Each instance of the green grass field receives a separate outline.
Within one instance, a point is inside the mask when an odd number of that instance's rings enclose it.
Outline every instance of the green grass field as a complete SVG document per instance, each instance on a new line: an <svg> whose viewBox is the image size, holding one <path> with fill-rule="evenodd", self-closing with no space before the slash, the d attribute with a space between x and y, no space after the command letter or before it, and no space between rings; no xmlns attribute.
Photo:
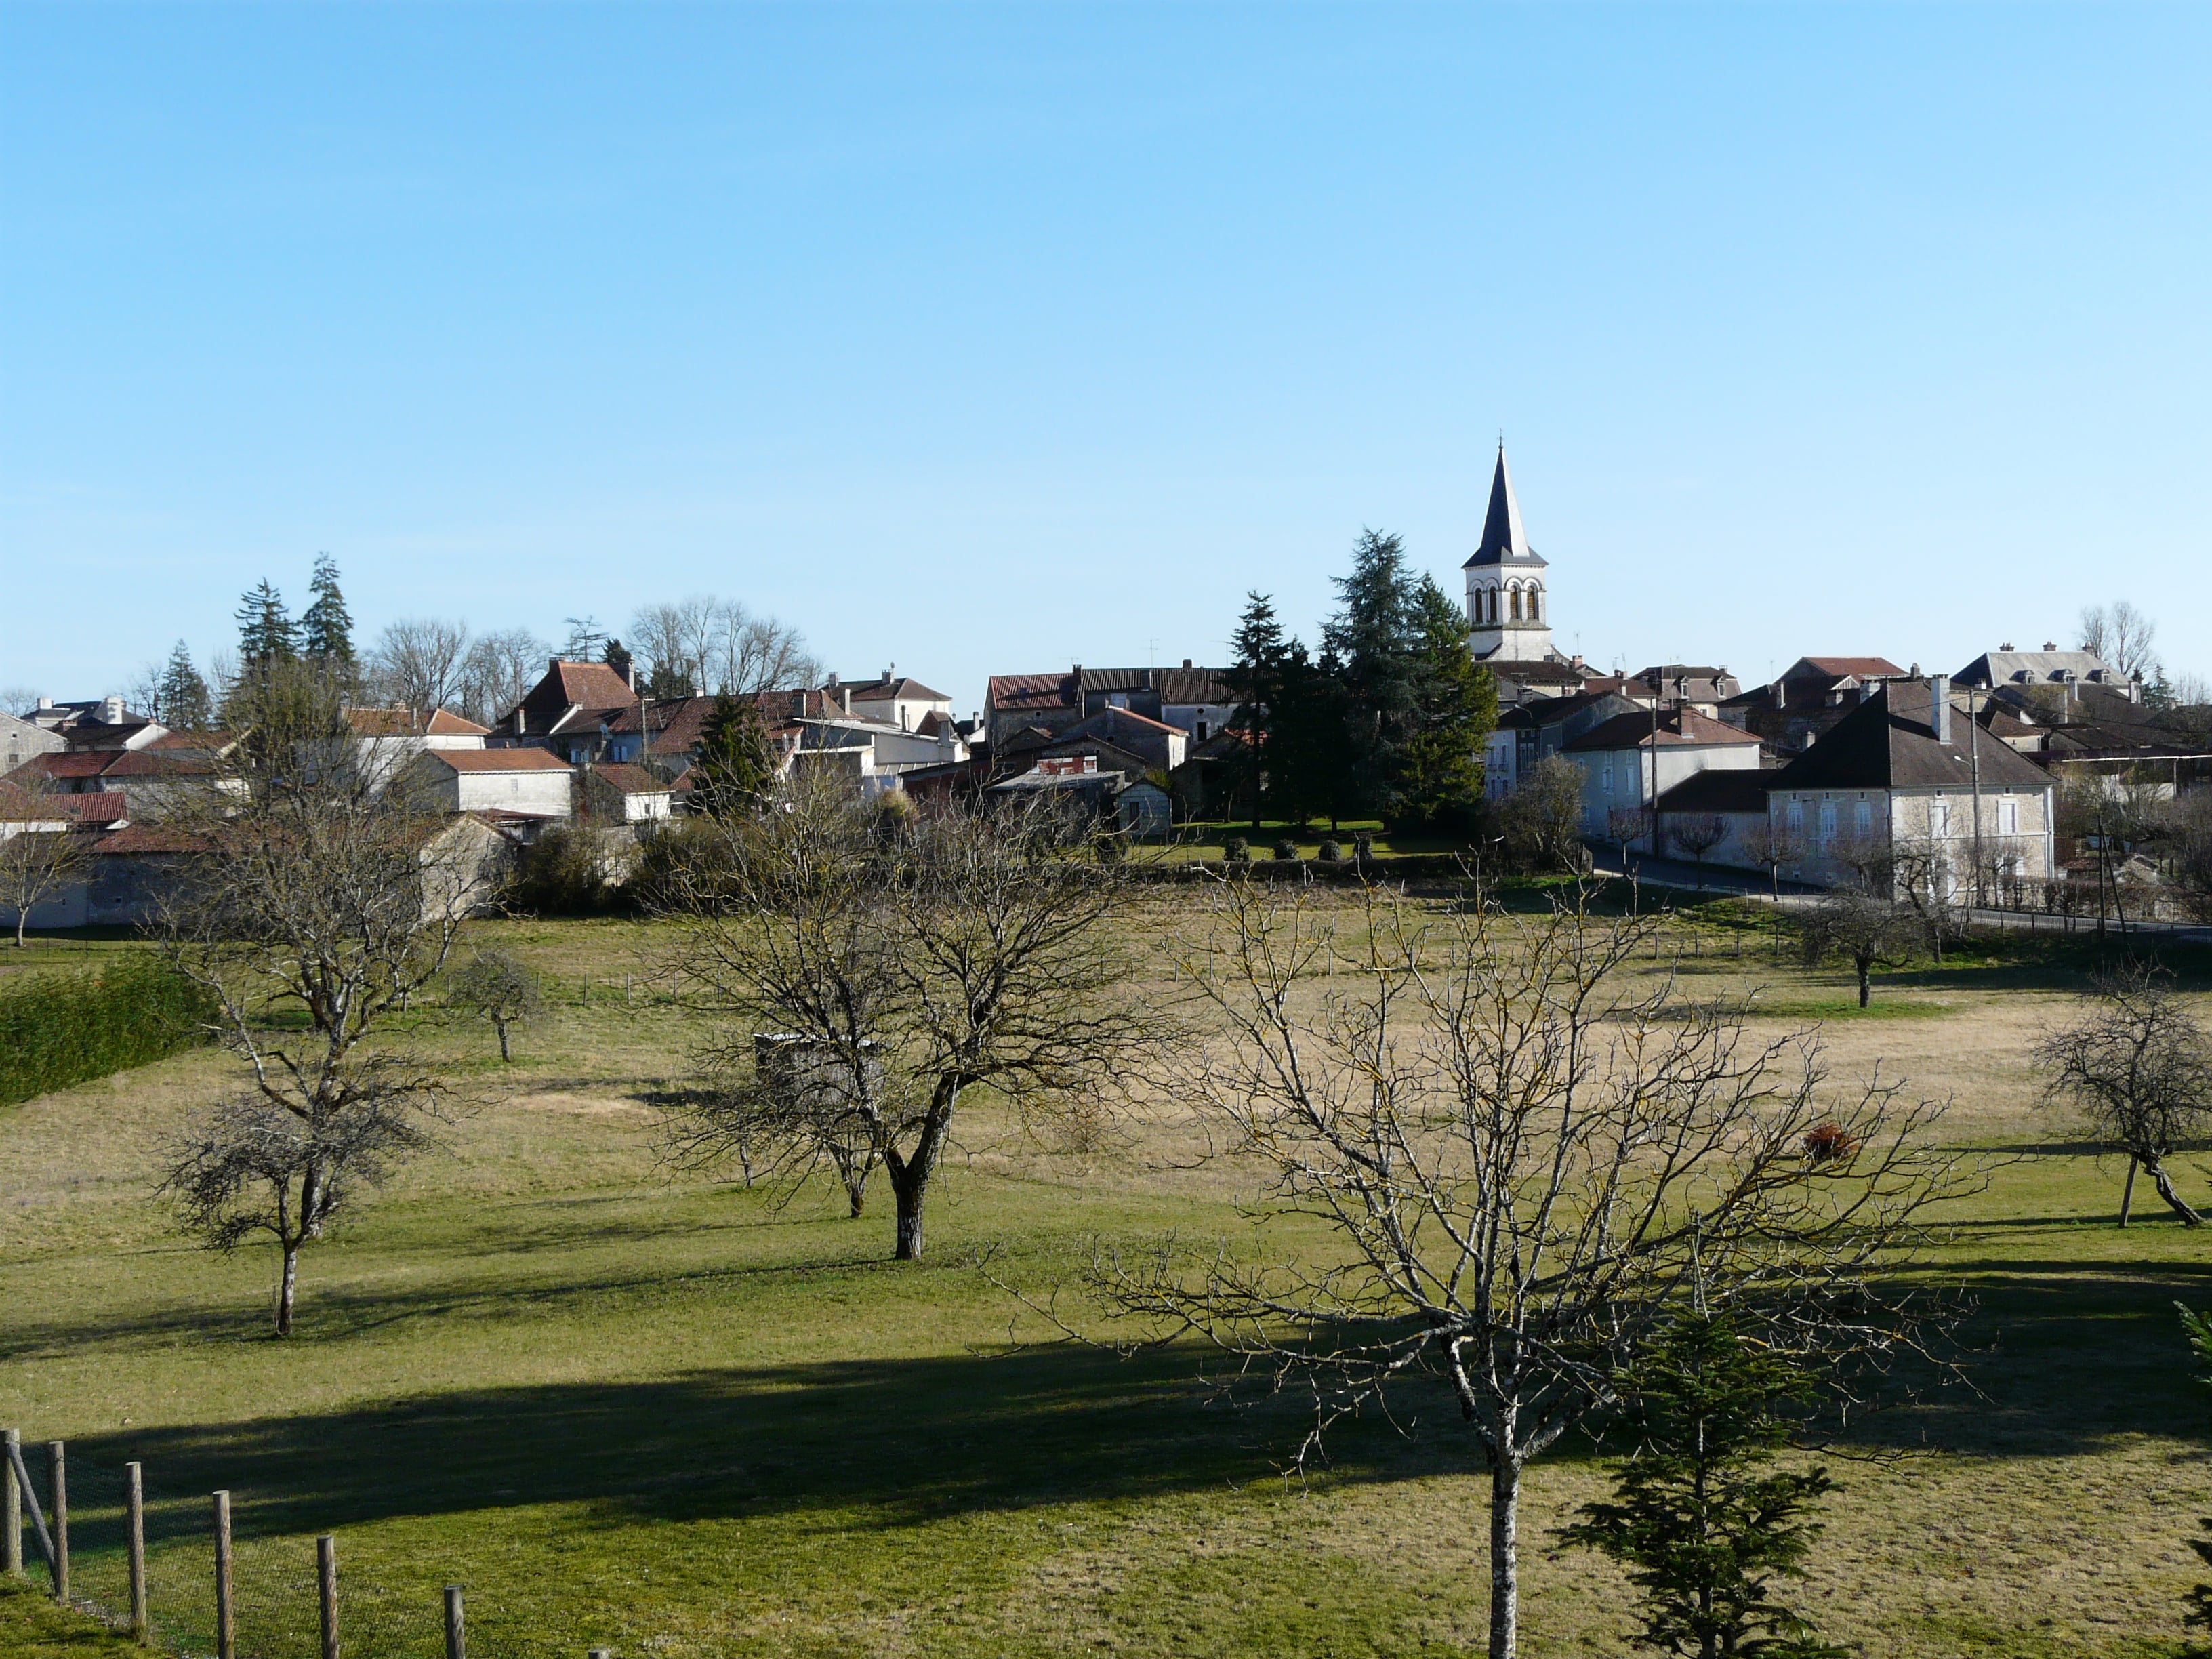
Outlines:
<svg viewBox="0 0 2212 1659"><path fill-rule="evenodd" d="M1290 1482L1279 1472L1301 1425L1293 1407L1227 1407L1201 1386L1200 1356L1009 1344L1043 1331L974 1265L1036 1285L1076 1283L1094 1240L1231 1227L1249 1171L1168 1166L1181 1145L1163 1121L1106 1152L1041 1149L979 1109L933 1203L928 1261L892 1266L888 1214L848 1220L825 1188L790 1203L659 1164L650 1096L684 1072L683 1017L645 989L652 930L615 921L488 926L542 969L557 1005L502 1072L492 1033L422 1009L407 1038L443 1053L486 1103L303 1262L301 1334L268 1340L269 1255L210 1256L174 1235L150 1192L161 1139L228 1076L225 1056L200 1052L0 1111L0 1423L70 1443L73 1469L143 1461L169 1571L190 1573L204 1492L231 1489L249 1562L301 1575L315 1533L335 1531L348 1594L377 1588L428 1618L444 1583L467 1586L473 1654L761 1655L1424 1655L1480 1645L1486 1491L1476 1450L1446 1410L1422 1411L1410 1438L1368 1424L1335 1439L1329 1468ZM2039 964L2016 946L1895 977L1861 1017L1840 977L1735 952L1729 929L1706 927L1688 970L1700 995L1766 984L1775 1018L1825 1020L1839 1079L1881 1067L1957 1100L1949 1133L2008 1154L1988 1194L1950 1222L1938 1267L1978 1297L1969 1339L1977 1387L1869 1421L1838 1470L1844 1486L1801 1599L1830 1635L1870 1656L2149 1656L2176 1651L2197 1516L2212 1513L2212 1395L2191 1379L2171 1304L2212 1304L2212 1240L2153 1215L2124 1233L2112 1225L2122 1170L2083 1152L2036 1105L2027 1046L2069 1009L2078 963ZM1625 1585L1608 1566L1546 1535L1604 1480L1601 1455L1581 1446L1540 1462L1529 1478L1524 1650L1539 1656L1626 1652ZM0 1595L0 1651L75 1658L116 1650L24 1595ZM2185 1189L2212 1197L2212 1171L2179 1161Z"/></svg>

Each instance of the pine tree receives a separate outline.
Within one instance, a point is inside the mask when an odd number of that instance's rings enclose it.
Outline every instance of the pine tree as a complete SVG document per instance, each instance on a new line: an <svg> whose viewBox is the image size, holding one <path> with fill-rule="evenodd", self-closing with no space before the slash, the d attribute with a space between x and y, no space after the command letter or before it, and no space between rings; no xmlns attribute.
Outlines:
<svg viewBox="0 0 2212 1659"><path fill-rule="evenodd" d="M1616 1378L1638 1443L1615 1480L1613 1501L1586 1504L1560 1536L1622 1562L1643 1596L1643 1627L1632 1639L1638 1648L1705 1659L1756 1653L1768 1659L1843 1659L1844 1650L1820 1643L1809 1625L1769 1593L1774 1577L1797 1576L1820 1528L1812 1510L1835 1487L1824 1468L1772 1474L1768 1466L1789 1439L1790 1420L1814 1398L1815 1388L1807 1370L1740 1334L1730 1318L1699 1310L1678 1316L1644 1356Z"/></svg>
<svg viewBox="0 0 2212 1659"><path fill-rule="evenodd" d="M1268 807L1278 816L1302 829L1316 816L1328 816L1334 824L1344 813L1349 761L1346 700L1339 665L1327 653L1316 663L1302 641L1292 639L1285 648L1277 679L1278 701L1270 719L1267 775Z"/></svg>
<svg viewBox="0 0 2212 1659"><path fill-rule="evenodd" d="M210 689L192 662L186 643L181 639L177 641L157 683L155 718L173 731L203 731L213 722Z"/></svg>
<svg viewBox="0 0 2212 1659"><path fill-rule="evenodd" d="M693 765L695 805L713 817L727 818L751 811L766 794L774 780L774 763L757 710L750 701L726 693L719 696L702 732L700 752Z"/></svg>
<svg viewBox="0 0 2212 1659"><path fill-rule="evenodd" d="M1495 678L1472 656L1463 613L1431 577L1423 574L1415 594L1414 716L1400 757L1398 787L1399 816L1411 826L1463 834L1471 830L1483 797L1483 750L1498 718Z"/></svg>
<svg viewBox="0 0 2212 1659"><path fill-rule="evenodd" d="M293 661L298 655L298 629L287 611L279 591L264 578L244 596L234 617L240 627L240 665L242 677L264 672L277 664Z"/></svg>
<svg viewBox="0 0 2212 1659"><path fill-rule="evenodd" d="M628 678L633 662L633 656L617 637L607 641L601 659L617 674Z"/></svg>
<svg viewBox="0 0 2212 1659"><path fill-rule="evenodd" d="M1346 737L1344 809L1363 815L1389 816L1395 805L1400 755L1414 716L1415 592L1399 536L1368 529L1355 544L1352 574L1334 580L1340 606L1323 632L1324 657L1334 659L1344 696Z"/></svg>
<svg viewBox="0 0 2212 1659"><path fill-rule="evenodd" d="M1230 722L1230 729L1241 734L1247 746L1244 766L1254 830L1260 829L1262 812L1262 776L1267 757L1264 753L1273 710L1279 697L1286 651L1285 637L1270 597L1252 590L1231 643L1236 660L1226 678L1240 700Z"/></svg>
<svg viewBox="0 0 2212 1659"><path fill-rule="evenodd" d="M318 555L311 583L313 599L299 621L299 641L301 655L349 685L356 677L356 653L352 638L352 621L339 586L339 571L329 554Z"/></svg>

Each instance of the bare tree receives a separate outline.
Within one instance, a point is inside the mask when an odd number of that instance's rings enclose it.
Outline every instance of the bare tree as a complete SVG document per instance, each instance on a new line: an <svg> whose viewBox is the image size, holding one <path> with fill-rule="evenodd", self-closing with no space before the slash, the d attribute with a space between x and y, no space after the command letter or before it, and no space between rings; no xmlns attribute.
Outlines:
<svg viewBox="0 0 2212 1659"><path fill-rule="evenodd" d="M48 775L27 766L0 782L0 909L15 912L16 948L24 948L29 915L37 905L63 892L89 872L94 854L93 838L79 827L70 798L58 790Z"/></svg>
<svg viewBox="0 0 2212 1659"><path fill-rule="evenodd" d="M2157 673L2158 659L2153 648L2156 623L2124 599L2108 605L2084 607L2080 618L2080 646L2127 678L2150 680Z"/></svg>
<svg viewBox="0 0 2212 1659"><path fill-rule="evenodd" d="M368 657L368 679L370 695L380 704L427 712L459 702L465 689L464 665L470 641L466 623L418 617L397 621L384 628Z"/></svg>
<svg viewBox="0 0 2212 1659"><path fill-rule="evenodd" d="M519 703L544 672L553 648L528 629L517 628L482 635L470 642L460 666L458 711L471 720L489 726Z"/></svg>
<svg viewBox="0 0 2212 1659"><path fill-rule="evenodd" d="M722 1085L702 1091L677 1130L678 1152L693 1158L739 1149L795 1177L862 1139L884 1168L896 1199L896 1257L921 1258L924 1203L963 1097L980 1085L995 1090L1031 1127L1091 1111L1158 1036L1162 1021L1133 992L1127 950L1114 923L1127 890L1118 866L1099 863L1047 803L997 814L951 811L890 823L829 777L798 787L768 813L717 823L723 850L668 877L667 901L689 921L668 965L691 1001L714 1023L696 1054L702 1073ZM809 1085L796 1089L761 1064L757 1037L793 1038L806 1046Z"/></svg>
<svg viewBox="0 0 2212 1659"><path fill-rule="evenodd" d="M1651 925L1566 909L1529 924L1486 910L1422 915L1370 890L1348 942L1304 899L1236 882L1221 888L1214 943L1185 959L1186 979L1219 1018L1216 1039L1178 1052L1179 1087L1235 1153L1272 1176L1251 1250L1220 1246L1190 1257L1170 1243L1140 1260L1102 1262L1097 1288L1156 1339L1194 1332L1227 1352L1247 1383L1310 1392L1315 1414L1299 1461L1346 1414L1382 1409L1441 1376L1489 1467L1490 1656L1513 1659L1518 1638L1519 1498L1526 1464L1613 1399L1613 1378L1652 1332L1696 1294L1783 1347L1823 1354L1839 1389L1914 1339L1911 1318L1882 1291L1873 1268L1906 1240L1924 1206L1970 1185L1968 1166L1926 1141L1940 1108L1886 1086L1832 1091L1811 1033L1754 1040L1735 1011L1674 1014L1676 988L1625 973ZM1826 1156L1808 1155L1815 1133L1836 1136ZM1316 1224L1332 1244L1311 1250Z"/></svg>
<svg viewBox="0 0 2212 1659"><path fill-rule="evenodd" d="M1804 921L1802 939L1804 958L1809 966L1833 956L1847 960L1856 971L1858 1004L1863 1010L1870 1005L1871 973L1878 967L1893 964L1906 957L1922 929L1918 918L1866 876L1847 874L1823 895Z"/></svg>
<svg viewBox="0 0 2212 1659"><path fill-rule="evenodd" d="M1651 814L1647 809L1638 807L1613 807L1607 813L1607 838L1620 854L1626 872L1629 848L1650 833Z"/></svg>
<svg viewBox="0 0 2212 1659"><path fill-rule="evenodd" d="M1965 892L1958 878L1962 861L1972 876L1972 848L1931 836L1904 836L1885 844L1871 838L1855 843L1864 851L1853 867L1860 882L1871 891L1887 890L1899 900L1917 921L1921 935L1940 965L1946 945L1964 933L1967 919Z"/></svg>
<svg viewBox="0 0 2212 1659"><path fill-rule="evenodd" d="M468 819L446 824L396 787L379 792L349 769L326 769L309 777L282 757L297 750L288 734L273 734L263 754L178 814L179 832L196 850L191 876L165 906L161 928L167 957L216 999L214 1033L245 1063L244 1087L235 1097L198 1120L173 1156L162 1188L178 1202L185 1226L219 1249L266 1234L281 1253L274 1330L291 1333L300 1253L356 1194L429 1142L428 1123L447 1109L449 1088L435 1073L400 1052L368 1047L400 1007L441 971L464 916L479 902L487 874L469 854Z"/></svg>
<svg viewBox="0 0 2212 1659"><path fill-rule="evenodd" d="M1501 823L1510 848L1528 866L1576 872L1583 868L1587 855L1581 839L1582 795L1585 779L1582 768L1556 754L1541 760L1523 776L1516 791L1504 801Z"/></svg>
<svg viewBox="0 0 2212 1659"><path fill-rule="evenodd" d="M1796 865L1805 855L1804 838L1770 819L1765 824L1754 824L1741 836L1740 843L1748 861L1769 873L1771 899L1778 908L1780 870Z"/></svg>
<svg viewBox="0 0 2212 1659"><path fill-rule="evenodd" d="M791 689L811 684L821 674L797 630L765 616L756 616L739 602L697 594L679 602L650 605L637 611L631 623L631 647L649 664L647 682L659 695L749 695L769 690Z"/></svg>
<svg viewBox="0 0 2212 1659"><path fill-rule="evenodd" d="M507 951L495 948L479 951L453 978L447 990L451 1004L492 1022L496 1028L502 1065L511 1061L510 1028L535 1018L542 1007L537 977Z"/></svg>
<svg viewBox="0 0 2212 1659"><path fill-rule="evenodd" d="M1731 830L1728 819L1719 813L1689 813L1674 815L1669 823L1668 838L1677 848L1690 854L1698 867L1699 890L1705 889L1703 866L1707 855L1727 839Z"/></svg>
<svg viewBox="0 0 2212 1659"><path fill-rule="evenodd" d="M2119 1224L2127 1225L2137 1168L2150 1174L2160 1197L2188 1228L2200 1226L2203 1218L2175 1189L2164 1162L2180 1145L2203 1136L2212 1121L2212 1041L2172 994L2168 981L2149 967L2136 966L2096 982L2089 1012L2073 1026L2049 1036L2039 1047L2039 1058L2050 1073L2046 1097L2069 1102L2098 1141L2130 1158Z"/></svg>

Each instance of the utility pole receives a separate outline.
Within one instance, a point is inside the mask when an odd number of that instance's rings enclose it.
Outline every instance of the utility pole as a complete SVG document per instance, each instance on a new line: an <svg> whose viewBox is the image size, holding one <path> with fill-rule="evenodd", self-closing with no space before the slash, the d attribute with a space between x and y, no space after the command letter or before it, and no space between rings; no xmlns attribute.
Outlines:
<svg viewBox="0 0 2212 1659"><path fill-rule="evenodd" d="M1984 867L1981 790L1978 758L1978 728L1976 720L1973 687L1969 685L1967 691L1971 766L1972 782L1972 820L1973 856L1975 862L1975 890L1977 902L1986 902L1983 889Z"/></svg>

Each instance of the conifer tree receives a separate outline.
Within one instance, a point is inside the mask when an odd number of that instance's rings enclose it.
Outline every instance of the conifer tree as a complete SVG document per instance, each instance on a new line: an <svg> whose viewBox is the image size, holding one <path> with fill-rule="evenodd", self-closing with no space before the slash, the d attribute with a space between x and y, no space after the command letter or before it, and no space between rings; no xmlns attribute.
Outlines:
<svg viewBox="0 0 2212 1659"><path fill-rule="evenodd" d="M1326 816L1337 824L1346 810L1350 760L1346 702L1339 664L1327 652L1316 663L1303 642L1293 638L1285 647L1278 676L1278 704L1271 719L1267 772L1269 805L1274 813L1301 829L1316 816Z"/></svg>
<svg viewBox="0 0 2212 1659"><path fill-rule="evenodd" d="M1498 720L1495 678L1472 656L1463 613L1431 577L1423 574L1415 593L1413 676L1416 708L1401 757L1397 791L1400 817L1418 827L1463 833L1471 828L1483 796L1483 750Z"/></svg>
<svg viewBox="0 0 2212 1659"><path fill-rule="evenodd" d="M1815 1397L1812 1376L1787 1358L1743 1336L1729 1316L1700 1310L1678 1316L1643 1357L1617 1378L1638 1443L1617 1477L1613 1501L1586 1504L1560 1535L1570 1542L1595 1548L1624 1565L1644 1598L1638 1648L1703 1659L1755 1653L1769 1659L1844 1659L1844 1650L1820 1643L1804 1619L1776 1600L1769 1589L1776 1577L1796 1577L1820 1528L1812 1511L1835 1487L1824 1468L1776 1473L1769 1466L1789 1439L1790 1420Z"/></svg>
<svg viewBox="0 0 2212 1659"><path fill-rule="evenodd" d="M1324 656L1334 660L1343 697L1346 740L1342 811L1389 817L1395 805L1401 753L1415 711L1414 665L1415 591L1399 536L1370 529L1355 543L1352 573L1334 580L1340 604L1323 634Z"/></svg>
<svg viewBox="0 0 2212 1659"><path fill-rule="evenodd" d="M264 672L277 664L293 661L298 655L298 629L284 605L280 592L265 578L243 596L234 617L240 627L240 663L242 677Z"/></svg>
<svg viewBox="0 0 2212 1659"><path fill-rule="evenodd" d="M603 662L618 675L628 678L633 663L633 655L618 638L611 638L606 643L602 656Z"/></svg>
<svg viewBox="0 0 2212 1659"><path fill-rule="evenodd" d="M339 586L339 571L326 552L317 556L311 584L313 600L300 619L298 635L301 655L349 687L356 676L351 618Z"/></svg>
<svg viewBox="0 0 2212 1659"><path fill-rule="evenodd" d="M1275 707L1279 700L1286 654L1285 637L1270 597L1255 591L1248 592L1246 606L1231 642L1236 660L1226 678L1239 699L1229 728L1242 734L1247 746L1244 766L1254 830L1260 829L1262 812L1262 777L1269 758L1264 752Z"/></svg>
<svg viewBox="0 0 2212 1659"><path fill-rule="evenodd" d="M178 640L157 683L155 718L173 731L203 731L213 722L210 688L193 664L185 641Z"/></svg>
<svg viewBox="0 0 2212 1659"><path fill-rule="evenodd" d="M756 708L750 701L726 693L720 696L702 732L700 752L694 763L696 805L712 817L728 818L750 811L767 793L774 780L774 763Z"/></svg>

